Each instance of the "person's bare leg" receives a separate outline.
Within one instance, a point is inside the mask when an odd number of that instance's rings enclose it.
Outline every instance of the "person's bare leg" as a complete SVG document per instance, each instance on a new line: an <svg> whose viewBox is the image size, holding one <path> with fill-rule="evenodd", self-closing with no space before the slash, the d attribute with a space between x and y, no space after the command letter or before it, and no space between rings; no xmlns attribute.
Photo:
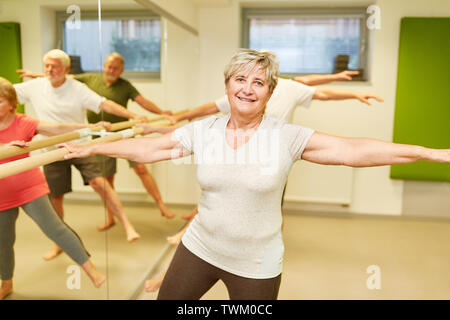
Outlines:
<svg viewBox="0 0 450 320"><path fill-rule="evenodd" d="M172 236L167 237L166 239L171 245L176 246L180 244L182 238L188 227L192 221L194 219L195 215L193 215L188 222L183 228L183 229L174 235Z"/></svg>
<svg viewBox="0 0 450 320"><path fill-rule="evenodd" d="M102 225L100 225L96 228L100 231L104 231L114 226L115 224L114 216L112 212L108 207L107 210L107 217L105 223ZM106 179L110 184L113 190L114 188L114 175L112 176L106 178Z"/></svg>
<svg viewBox="0 0 450 320"><path fill-rule="evenodd" d="M0 289L0 300L2 300L12 293L13 291L13 286L12 279L8 280L3 280Z"/></svg>
<svg viewBox="0 0 450 320"><path fill-rule="evenodd" d="M196 208L190 211L189 212L182 215L181 218L185 220L189 220L198 213L198 207L196 207Z"/></svg>
<svg viewBox="0 0 450 320"><path fill-rule="evenodd" d="M145 281L145 291L148 292L154 292L158 290L161 286L162 282L167 271L167 268L166 270L156 277L150 279Z"/></svg>
<svg viewBox="0 0 450 320"><path fill-rule="evenodd" d="M97 271L97 270L93 264L90 260L87 260L82 266L83 269L87 274L93 283L96 288L98 288L105 282L106 278L106 276Z"/></svg>
<svg viewBox="0 0 450 320"><path fill-rule="evenodd" d="M50 199L52 204L54 208L57 213L61 218L63 221L64 215L64 210L63 206L64 194L63 195L57 196L50 196ZM46 253L44 254L43 258L47 261L53 259L63 252L61 248L56 244L54 244L52 249L51 249Z"/></svg>
<svg viewBox="0 0 450 320"><path fill-rule="evenodd" d="M175 214L167 208L162 200L162 198L156 182L152 176L149 172L144 164L140 163L132 168L141 180L144 186L147 191L154 199L158 207L161 212L161 215L169 219L175 218Z"/></svg>
<svg viewBox="0 0 450 320"><path fill-rule="evenodd" d="M108 210L111 210L114 215L122 224L124 228L129 242L132 242L140 238L140 235L136 232L134 228L128 219L123 209L122 205L118 196L116 192L112 188L108 181L102 177L97 177L88 182L91 186L101 197Z"/></svg>
<svg viewBox="0 0 450 320"><path fill-rule="evenodd" d="M145 291L148 292L154 292L158 290L161 286L162 282L167 271L168 270L166 270L156 277L153 278L145 281ZM181 239L185 232L197 213L197 209L198 208L194 209L195 213L191 216L189 221L183 228L183 229L176 234L170 237L167 237L167 240L171 245L176 246L180 244L181 243Z"/></svg>

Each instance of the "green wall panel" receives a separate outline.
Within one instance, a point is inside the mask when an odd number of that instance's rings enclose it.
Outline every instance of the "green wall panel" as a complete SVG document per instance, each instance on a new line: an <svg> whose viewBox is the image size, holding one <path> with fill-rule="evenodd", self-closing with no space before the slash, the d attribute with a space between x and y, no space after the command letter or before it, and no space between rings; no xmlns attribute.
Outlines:
<svg viewBox="0 0 450 320"><path fill-rule="evenodd" d="M450 148L450 18L420 18L406 17L401 20L396 99L394 125L393 141L397 143L414 144L434 148ZM395 179L427 181L450 181L450 165L446 164L423 162L409 164L395 165L391 166L391 178Z"/></svg>
<svg viewBox="0 0 450 320"><path fill-rule="evenodd" d="M22 81L18 74L16 73L16 69L22 68L21 38L20 37L20 24L15 22L0 22L0 76L4 77L13 83L18 83ZM23 112L23 106L19 105L18 112Z"/></svg>

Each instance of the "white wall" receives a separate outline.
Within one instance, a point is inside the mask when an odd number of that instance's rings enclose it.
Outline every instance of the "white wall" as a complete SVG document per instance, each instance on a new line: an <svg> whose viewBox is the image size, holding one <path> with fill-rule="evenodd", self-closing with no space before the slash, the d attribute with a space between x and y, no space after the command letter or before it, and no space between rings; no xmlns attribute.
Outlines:
<svg viewBox="0 0 450 320"><path fill-rule="evenodd" d="M165 40L162 41L162 68L160 80L129 79L144 96L157 104L160 108L175 111L194 107L198 100L197 75L199 58L198 38L163 18ZM1 4L0 21L15 21L20 23L21 29L23 64L24 68L36 71L42 71L42 57L44 53L56 46L55 10L65 10L67 6L73 4L73 0L3 0ZM177 166L167 162L147 165L157 181L164 200L173 203L195 203L199 196L199 189L196 183L195 170L184 166ZM153 201L151 197L147 194L140 181L124 160L119 160L119 173L116 177L116 183L118 191L123 194L123 198L140 201ZM98 198L97 194L92 194L91 188L83 185L78 172L74 169L73 180L73 198ZM102 9L143 9L132 0L109 0L102 2ZM190 23L197 21L193 5L185 1L182 11L184 19ZM76 4L80 6L82 15L84 10L97 10L97 0L79 0ZM133 102L129 102L129 109L137 113L151 115ZM34 114L32 106L26 106L26 111L30 116Z"/></svg>
<svg viewBox="0 0 450 320"><path fill-rule="evenodd" d="M206 2L186 0L187 10L175 10L180 19L198 28L199 37L194 36L177 26L163 19L167 36L167 50L163 50L162 81L139 81L131 79L141 93L164 109L178 110L193 107L215 99L224 94L223 77L223 68L232 54L240 45L240 8L242 4L265 5L281 4L290 6L331 5L369 5L368 1L304 1L300 0L280 1L248 0L212 1L206 6L193 9L192 3L202 4ZM375 103L370 108L356 101L322 102L314 101L309 109L299 108L295 115L295 122L319 130L342 135L368 137L390 141L392 139L400 20L404 16L450 16L450 2L446 0L381 0L374 2L381 7L381 29L373 32L371 81L366 83L359 82L332 84L327 86L340 89L376 93L384 97L385 103ZM349 199L349 207L340 210L356 213L368 214L372 213L398 215L402 214L402 198L404 191L404 182L389 179L389 167L361 169L338 168L324 173L302 172L304 164L298 164L290 174L286 200L297 200L298 190L303 190L302 196L311 192L311 198L318 195L324 199L342 196ZM21 23L24 68L41 71L41 57L54 40L53 9L58 5L61 9L74 2L70 0L51 1L47 0L3 0L0 21L17 21ZM164 200L173 203L195 203L199 196L194 167L177 166L167 162L149 166L159 184ZM124 161L120 160L117 189L125 196L134 197L139 200L150 200L136 176ZM132 0L109 0L108 5L119 7L137 6ZM429 191L447 198L449 188L440 188L436 185ZM97 0L76 1L82 7L96 8ZM176 1L165 2L158 1L167 11ZM135 112L146 113L132 102L129 107ZM82 187L78 178L75 186L76 190L90 190ZM421 188L426 193L428 188Z"/></svg>
<svg viewBox="0 0 450 320"><path fill-rule="evenodd" d="M372 33L373 46L372 58L371 81L366 83L359 82L332 84L327 86L347 90L376 93L384 97L385 102L381 104L375 102L371 108L355 101L325 102L314 101L309 109L299 108L295 115L295 122L318 130L347 136L366 137L392 141L394 111L400 18L404 16L450 16L450 2L443 0L422 1L398 0L381 0L372 3L379 5L381 10L381 29ZM256 0L252 1L244 1L234 0L231 5L225 8L204 8L199 10L200 53L201 59L199 87L204 95L204 101L208 101L223 94L222 69L232 53L240 46L240 5L262 5L282 4L288 6L309 6L313 4L338 6L342 3L346 5L367 5L368 1L285 1L281 2ZM402 211L403 182L391 180L389 176L389 166L375 168L351 169L352 177L349 212L368 214L383 214L400 215ZM315 183L314 178L302 176L297 168L303 164L298 164L290 174L286 200L295 199L296 185L301 180L308 179L308 186L316 189L320 189L320 184ZM349 176L341 171L332 171L319 177L320 181L328 180L327 194L331 187L337 193L341 192L342 186L340 178ZM449 196L448 190L442 190L442 197ZM217 23L218 20L227 23ZM331 195L324 194L324 198Z"/></svg>
<svg viewBox="0 0 450 320"><path fill-rule="evenodd" d="M162 20L163 32L162 40L161 79L157 81L130 79L143 96L157 104L161 109L170 110L174 112L194 107L198 101L197 74L199 59L198 38L191 33L184 30L177 25L163 18ZM194 165L175 165L170 161L147 165L147 166L157 182L164 201L169 203L190 204L195 204L199 198L200 190L196 181ZM138 177L128 167L126 160L118 159L118 173L116 177L116 188L121 195L122 199L153 202L152 197L147 193ZM82 192L91 192L90 188L82 186L81 179L77 172L74 176L74 190L79 192L71 196L84 198L86 195ZM134 102L130 101L128 106L131 111L140 114L151 115Z"/></svg>
<svg viewBox="0 0 450 320"><path fill-rule="evenodd" d="M191 0L147 0L157 5L171 14L181 21L194 29L197 29L198 21L197 12L197 8Z"/></svg>
<svg viewBox="0 0 450 320"><path fill-rule="evenodd" d="M416 0L412 1L391 1L383 0L377 2L381 9L382 20L381 30L376 30L375 35L372 69L372 90L379 93L386 99L383 108L376 108L372 115L368 114L360 124L358 131L354 134L366 134L371 137L386 140L391 140L393 135L393 126L397 72L398 47L400 30L400 18L407 16L422 16L433 17L450 16L450 2L445 0L423 1ZM356 169L355 177L354 200L352 204L353 210L357 212L374 212L398 214L402 212L402 202L403 182L389 180L389 166L375 169ZM448 190L442 189L441 194L443 198L450 196ZM431 196L433 191L429 190Z"/></svg>

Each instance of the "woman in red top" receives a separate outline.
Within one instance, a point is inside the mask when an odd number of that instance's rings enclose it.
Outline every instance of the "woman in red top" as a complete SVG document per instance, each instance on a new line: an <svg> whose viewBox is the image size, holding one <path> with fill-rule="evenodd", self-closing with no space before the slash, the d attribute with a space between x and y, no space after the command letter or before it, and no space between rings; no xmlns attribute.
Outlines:
<svg viewBox="0 0 450 320"><path fill-rule="evenodd" d="M96 287L100 287L105 280L105 276L98 272L90 260L89 255L77 234L61 220L53 208L48 198L49 190L44 175L38 167L15 175L0 179L0 275L2 282L0 292L0 301L13 292L14 251L13 247L15 240L15 224L20 207L34 220L45 234L56 243L77 263L81 265ZM16 114L17 98L15 90L9 81L0 77L0 148L11 145L24 146L37 134L50 135L55 135L89 126L82 124L66 123L56 124L42 122L22 114ZM28 153L0 160L1 164L28 157Z"/></svg>

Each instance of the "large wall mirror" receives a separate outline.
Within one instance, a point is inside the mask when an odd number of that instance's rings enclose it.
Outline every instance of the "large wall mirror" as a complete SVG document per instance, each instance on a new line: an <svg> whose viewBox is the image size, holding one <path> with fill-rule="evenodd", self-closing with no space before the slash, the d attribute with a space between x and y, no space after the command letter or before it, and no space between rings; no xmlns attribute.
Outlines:
<svg viewBox="0 0 450 320"><path fill-rule="evenodd" d="M151 276L162 257L172 248L166 238L178 232L187 222L180 217L195 208L199 193L193 165L180 165L170 161L154 164L145 164L131 167L127 160L118 159L113 181L116 197L109 190L105 203L92 186L85 185L78 170L72 165L72 192L65 194L63 199L64 221L79 237L90 255L90 259L100 273L106 276L106 280L99 289L94 286L84 271L65 252L47 260L43 258L53 247L53 243L21 208L16 224L15 263L13 281L15 291L6 298L11 300L26 299L136 299L142 291L145 279ZM40 0L30 3L25 0L7 1L1 3L0 24L15 22L19 27L19 49L14 69L24 68L38 74L44 72L43 55L50 50L57 48L63 50L70 56L72 61L70 74L101 95L105 94L104 90L112 89L117 80L117 70L111 69L106 87L105 64L108 55L114 52L120 53L124 60L124 72L120 74L126 84L125 88L134 88L127 106L131 112L151 118L157 116L145 102L132 100L138 95L165 111L179 112L193 106L196 101L194 83L191 78L198 65L198 37L133 0L110 1L90 0L79 1L75 4L69 0ZM39 118L31 103L25 103L23 112L31 117ZM22 80L13 72L8 75L12 84L31 80L29 76ZM124 214L136 232L126 232L124 223L119 217ZM109 165L104 159L98 165L109 173ZM13 44L2 43L2 50L13 49ZM120 87L111 91L113 95L126 89ZM112 120L100 114L98 120ZM113 212L114 226L109 215L109 209ZM109 189L103 185L95 187L100 190ZM31 158L41 151L32 151Z"/></svg>

